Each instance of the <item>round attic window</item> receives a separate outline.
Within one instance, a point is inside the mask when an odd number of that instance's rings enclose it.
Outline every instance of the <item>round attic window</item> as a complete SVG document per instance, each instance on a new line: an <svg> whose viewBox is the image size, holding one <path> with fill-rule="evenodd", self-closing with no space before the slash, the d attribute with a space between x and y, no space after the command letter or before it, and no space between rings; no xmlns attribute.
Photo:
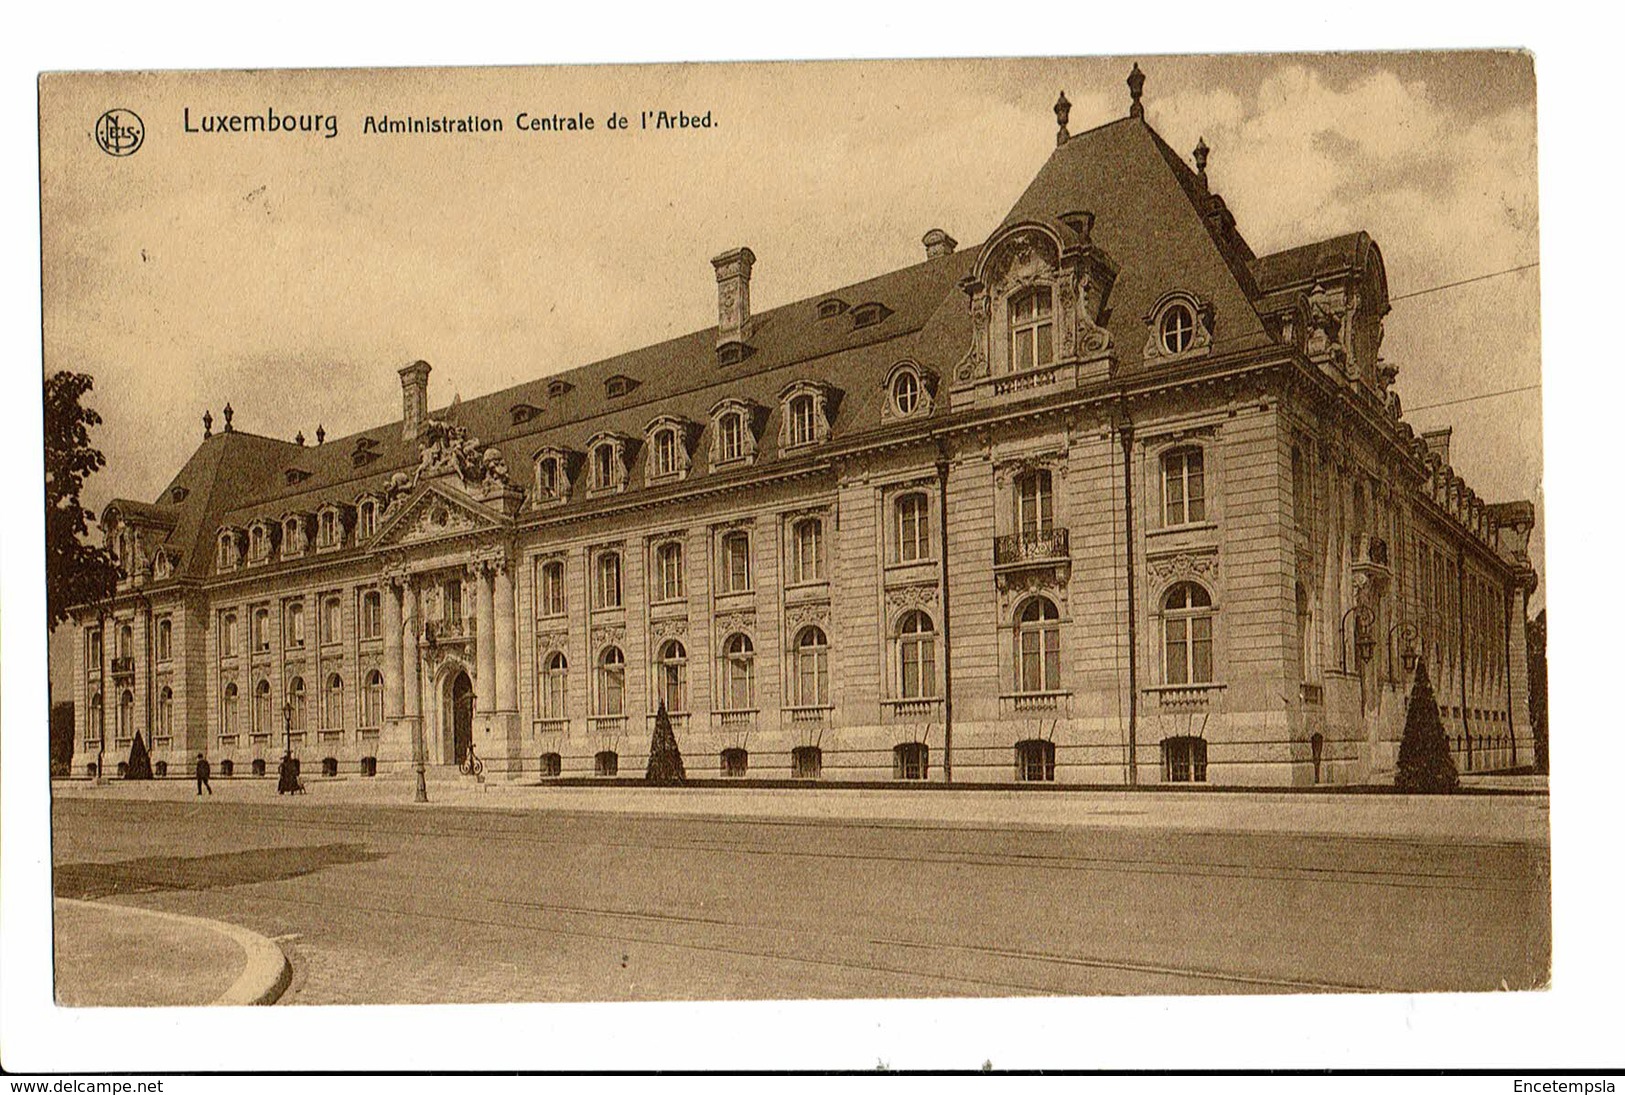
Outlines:
<svg viewBox="0 0 1625 1095"><path fill-rule="evenodd" d="M894 407L898 414L905 417L914 413L919 404L920 384L918 377L911 371L904 370L897 375L892 384L892 396Z"/></svg>

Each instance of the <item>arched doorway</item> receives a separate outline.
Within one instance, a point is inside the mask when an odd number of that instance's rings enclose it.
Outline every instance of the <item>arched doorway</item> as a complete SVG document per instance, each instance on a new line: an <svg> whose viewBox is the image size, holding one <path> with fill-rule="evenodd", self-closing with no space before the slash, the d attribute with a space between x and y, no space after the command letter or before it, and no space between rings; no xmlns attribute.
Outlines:
<svg viewBox="0 0 1625 1095"><path fill-rule="evenodd" d="M474 696L472 684L466 671L460 669L451 680L447 688L448 710L453 750L453 761L458 767L462 765L472 740Z"/></svg>

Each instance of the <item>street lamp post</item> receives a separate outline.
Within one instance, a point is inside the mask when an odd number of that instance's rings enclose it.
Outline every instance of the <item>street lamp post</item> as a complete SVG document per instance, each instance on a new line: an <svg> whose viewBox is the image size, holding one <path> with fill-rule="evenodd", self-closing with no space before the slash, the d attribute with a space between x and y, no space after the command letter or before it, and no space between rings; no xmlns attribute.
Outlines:
<svg viewBox="0 0 1625 1095"><path fill-rule="evenodd" d="M285 731L285 756L291 757L291 718L293 707L291 700L285 699L283 707Z"/></svg>
<svg viewBox="0 0 1625 1095"><path fill-rule="evenodd" d="M426 780L426 744L421 710L417 715L407 714L413 725L414 772L416 784L414 798L414 803L428 803ZM404 633L403 640L412 643L415 649L426 625L416 620L408 620L403 625ZM415 656L407 660L413 665L413 672L419 672L419 659ZM418 691L421 696L421 680Z"/></svg>

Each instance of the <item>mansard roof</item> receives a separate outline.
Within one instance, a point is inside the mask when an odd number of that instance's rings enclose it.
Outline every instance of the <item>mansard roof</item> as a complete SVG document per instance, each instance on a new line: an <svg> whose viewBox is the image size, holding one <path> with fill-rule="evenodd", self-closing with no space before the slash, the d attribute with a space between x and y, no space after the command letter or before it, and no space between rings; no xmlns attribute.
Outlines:
<svg viewBox="0 0 1625 1095"><path fill-rule="evenodd" d="M888 373L904 358L937 376L948 377L971 343L969 304L959 284L977 263L986 242L752 315L746 357L730 365L719 362L717 326L574 368L550 372L551 363L535 362L536 379L432 411L429 415L461 427L485 449L498 448L517 482L525 483L534 454L548 448L583 453L590 438L607 432L640 438L651 419L667 414L713 429L710 410L723 398L743 399L764 409L754 468L771 469L778 454L780 394L792 380L825 385L844 393L828 439L832 444L902 427L882 416ZM1118 266L1106 320L1127 369L1138 368L1146 315L1168 290L1184 290L1213 307L1224 353L1274 345L1258 311L1270 295L1320 271L1364 262L1370 239L1360 232L1258 258L1240 235L1221 199L1141 117L1129 116L1070 138L1056 148L990 238L1024 222L1044 225L1067 245L1094 244ZM214 574L214 531L225 525L244 527L257 516L314 511L330 501L348 505L364 493L383 494L391 474L416 468L420 451L397 419L311 447L231 430L204 440L161 498L149 511L175 515L167 544L183 556L177 573L200 577ZM820 317L820 304L831 300L880 303L887 312L878 322L858 326L849 311ZM691 490L716 472L698 460L682 484L649 486L649 491ZM546 511L547 519L603 504L580 494ZM645 462L629 467L628 494L644 489ZM618 376L632 382L618 398L607 396L606 382ZM1093 214L1088 240L1081 237L1077 210ZM937 399L930 414L947 415L950 400ZM786 459L817 460L822 446Z"/></svg>

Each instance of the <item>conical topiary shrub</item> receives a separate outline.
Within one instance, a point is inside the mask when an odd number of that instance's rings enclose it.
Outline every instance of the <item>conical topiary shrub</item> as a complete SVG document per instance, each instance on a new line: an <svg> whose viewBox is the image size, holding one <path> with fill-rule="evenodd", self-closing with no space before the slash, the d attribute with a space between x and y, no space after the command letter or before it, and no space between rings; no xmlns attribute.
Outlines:
<svg viewBox="0 0 1625 1095"><path fill-rule="evenodd" d="M1398 755L1395 786L1398 790L1415 793L1450 793L1458 788L1458 775L1450 755L1448 739L1444 730L1424 662L1418 661L1413 687L1408 702L1404 732Z"/></svg>
<svg viewBox="0 0 1625 1095"><path fill-rule="evenodd" d="M683 761L666 707L663 700L658 709L652 736L648 766L646 772L646 780L657 782L680 782L686 779Z"/></svg>
<svg viewBox="0 0 1625 1095"><path fill-rule="evenodd" d="M140 732L135 732L124 778L132 780L150 780L154 778L149 753Z"/></svg>

